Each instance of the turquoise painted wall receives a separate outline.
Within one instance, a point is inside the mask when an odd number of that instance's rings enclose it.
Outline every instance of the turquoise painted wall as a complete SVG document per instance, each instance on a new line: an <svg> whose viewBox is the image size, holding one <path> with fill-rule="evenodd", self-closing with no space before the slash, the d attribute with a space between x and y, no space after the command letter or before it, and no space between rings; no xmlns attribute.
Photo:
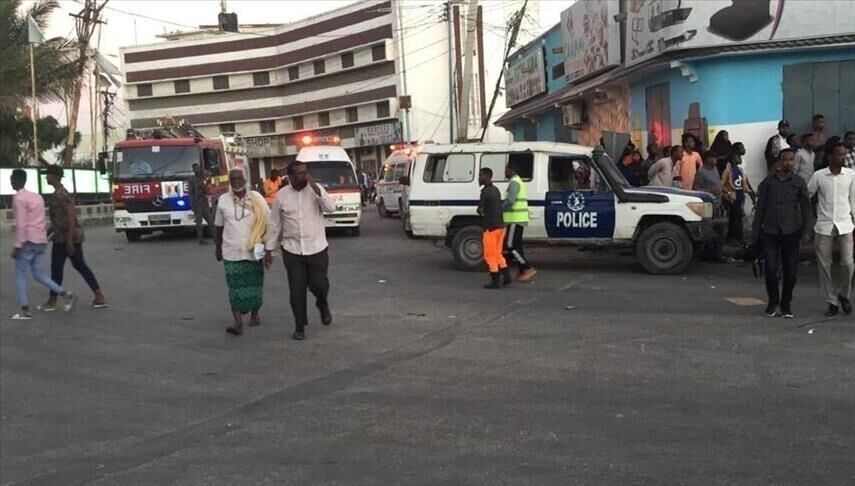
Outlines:
<svg viewBox="0 0 855 486"><path fill-rule="evenodd" d="M700 102L701 113L711 125L725 125L780 120L783 112L783 66L796 63L837 61L855 59L855 50L846 48L794 53L776 53L746 56L734 56L704 60L688 63L698 76L698 81L692 84L676 69L669 69L631 84L631 113L634 129L646 130L646 105L645 88L668 81L670 93L671 122L673 128L681 127L688 114L688 105L693 102Z"/></svg>

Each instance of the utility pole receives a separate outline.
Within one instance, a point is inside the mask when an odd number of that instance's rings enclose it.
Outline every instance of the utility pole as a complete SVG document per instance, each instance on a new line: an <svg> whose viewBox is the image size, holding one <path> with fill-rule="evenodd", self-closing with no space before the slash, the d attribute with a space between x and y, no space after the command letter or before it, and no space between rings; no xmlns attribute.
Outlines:
<svg viewBox="0 0 855 486"><path fill-rule="evenodd" d="M468 10L466 16L466 34L464 50L463 82L461 98L458 108L459 110L457 136L458 141L463 142L467 140L468 136L470 105L473 80L473 51L475 43L476 33L476 21L478 5L478 0L469 0Z"/></svg>
<svg viewBox="0 0 855 486"><path fill-rule="evenodd" d="M392 0L396 3L397 17L397 29L398 35L401 66L402 84L403 95L408 97L407 78L407 71L405 57L406 48L404 42L405 33L403 26L404 22L402 8L403 0ZM411 140L411 132L409 108L404 108L403 133L403 142L409 144Z"/></svg>
<svg viewBox="0 0 855 486"><path fill-rule="evenodd" d="M520 10L512 20L513 25L511 34L502 63L502 68L499 73L491 102L488 110L486 119L483 125L483 130L478 142L482 142L485 136L494 107L497 99L503 76L511 52L515 45L522 21L525 16L525 12L528 0L525 0Z"/></svg>
<svg viewBox="0 0 855 486"><path fill-rule="evenodd" d="M454 105L453 64L453 58L454 54L453 49L452 20L453 11L452 6L452 1L450 0L446 3L447 36L448 60L448 93L449 101L448 105L449 115L449 144L454 143L454 113L455 109Z"/></svg>
<svg viewBox="0 0 855 486"><path fill-rule="evenodd" d="M77 35L78 58L75 63L71 105L69 111L68 135L63 160L63 165L70 165L73 160L75 136L77 129L77 122L84 77L88 67L90 59L89 44L97 25L106 23L99 18L108 0L98 4L96 0L85 0L84 7L78 14L68 14L75 19L75 27Z"/></svg>
<svg viewBox="0 0 855 486"><path fill-rule="evenodd" d="M102 151L104 152L108 151L108 141L109 133L112 128L109 123L109 118L112 113L112 108L114 105L114 99L117 94L109 90L109 87L105 87L101 93L103 97L102 122L102 128L103 140Z"/></svg>

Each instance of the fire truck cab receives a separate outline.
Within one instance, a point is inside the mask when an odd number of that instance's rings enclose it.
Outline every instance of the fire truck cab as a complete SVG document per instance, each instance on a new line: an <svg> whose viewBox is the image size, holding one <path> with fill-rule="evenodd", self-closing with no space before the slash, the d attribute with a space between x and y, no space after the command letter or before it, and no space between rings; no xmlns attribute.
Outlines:
<svg viewBox="0 0 855 486"><path fill-rule="evenodd" d="M123 232L129 242L137 241L144 235L159 231L184 230L195 227L195 216L188 182L193 175L193 165L198 164L205 170L208 177L208 203L213 208L219 196L228 190L228 171L235 166L248 167L248 160L238 134L221 135L216 138L206 138L187 123L176 124L167 122L162 124L163 129L143 133L129 130L126 140L116 143L113 154L113 175L114 225L117 232Z"/></svg>

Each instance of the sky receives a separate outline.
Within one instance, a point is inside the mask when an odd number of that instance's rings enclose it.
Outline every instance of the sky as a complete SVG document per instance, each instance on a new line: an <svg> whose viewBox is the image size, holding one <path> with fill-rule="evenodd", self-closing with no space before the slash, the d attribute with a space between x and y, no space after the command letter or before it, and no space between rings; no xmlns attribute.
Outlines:
<svg viewBox="0 0 855 486"><path fill-rule="evenodd" d="M159 42L157 35L170 31L195 29L199 24L216 24L220 6L219 0L110 0L104 13L106 24L101 31L100 50L118 65L119 47ZM227 0L227 9L238 14L239 23L286 23L296 21L355 3L353 0ZM73 20L69 15L82 9L82 0L60 0L61 9L55 12L46 33L48 37L73 35ZM539 0L539 22L544 31L559 21L560 12L574 2L568 0ZM441 3L437 0L404 0L406 4L419 5ZM487 8L498 0L482 0L481 4ZM31 5L34 0L24 1L25 6Z"/></svg>

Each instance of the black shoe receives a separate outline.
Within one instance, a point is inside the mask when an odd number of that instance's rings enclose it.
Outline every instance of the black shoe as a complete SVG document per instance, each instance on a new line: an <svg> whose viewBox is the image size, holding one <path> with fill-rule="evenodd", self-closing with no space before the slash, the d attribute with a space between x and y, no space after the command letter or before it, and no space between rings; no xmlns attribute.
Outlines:
<svg viewBox="0 0 855 486"><path fill-rule="evenodd" d="M323 325L328 326L333 323L333 317L330 309L328 305L324 305L319 307L320 312L321 316L321 320Z"/></svg>
<svg viewBox="0 0 855 486"><path fill-rule="evenodd" d="M852 305L850 300L842 296L837 297L839 298L842 310L843 310L844 314L849 315L852 313Z"/></svg>
<svg viewBox="0 0 855 486"><path fill-rule="evenodd" d="M491 279L489 283L483 286L486 289L501 289L502 287L499 273L490 273Z"/></svg>
<svg viewBox="0 0 855 486"><path fill-rule="evenodd" d="M294 340L298 340L298 341L306 339L305 338L305 334L303 330L296 330L292 336Z"/></svg>
<svg viewBox="0 0 855 486"><path fill-rule="evenodd" d="M792 311L789 306L781 306L781 311L782 317L786 319L790 319L794 318L794 315Z"/></svg>
<svg viewBox="0 0 855 486"><path fill-rule="evenodd" d="M777 305L769 304L765 310L764 313L765 316L770 318L777 317L778 313L777 312Z"/></svg>
<svg viewBox="0 0 855 486"><path fill-rule="evenodd" d="M509 266L501 271L502 281L502 285L506 286L510 286L511 285L513 281L510 269Z"/></svg>
<svg viewBox="0 0 855 486"><path fill-rule="evenodd" d="M832 317L836 316L839 312L839 310L838 306L831 304L829 304L827 309L825 313L824 314L825 317Z"/></svg>

